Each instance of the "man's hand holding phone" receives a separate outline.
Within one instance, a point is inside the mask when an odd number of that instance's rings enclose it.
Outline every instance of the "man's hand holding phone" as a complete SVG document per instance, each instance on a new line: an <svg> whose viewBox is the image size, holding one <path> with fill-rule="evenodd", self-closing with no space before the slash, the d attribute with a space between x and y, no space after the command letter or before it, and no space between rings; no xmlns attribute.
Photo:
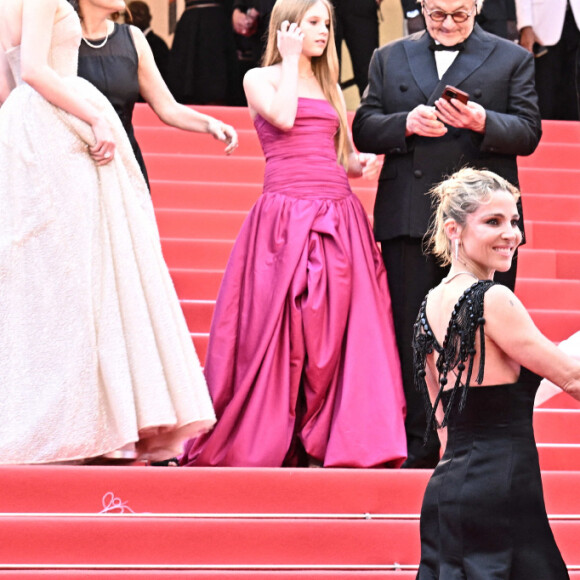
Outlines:
<svg viewBox="0 0 580 580"><path fill-rule="evenodd" d="M457 128L469 129L479 133L485 133L485 128L486 114L485 110L481 105L469 100L469 94L448 84L443 91L442 95L435 103L437 118L445 124Z"/></svg>

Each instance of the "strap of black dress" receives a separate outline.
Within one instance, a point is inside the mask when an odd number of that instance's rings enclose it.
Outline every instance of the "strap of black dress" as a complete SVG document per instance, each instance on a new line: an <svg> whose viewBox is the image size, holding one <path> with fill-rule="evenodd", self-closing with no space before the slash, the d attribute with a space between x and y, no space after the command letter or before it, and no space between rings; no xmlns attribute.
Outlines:
<svg viewBox="0 0 580 580"><path fill-rule="evenodd" d="M483 309L485 292L496 283L491 280L484 280L473 283L460 297L452 312L443 345L439 345L429 325L425 312L427 297L422 303L417 320L414 326L413 346L415 385L422 393L428 420L425 436L426 441L430 431L447 425L450 411L459 388L463 385L459 407L459 412L463 410L472 376L476 351L475 347L478 330L480 335L480 360L478 372L475 382L481 384L483 380L485 360L485 346ZM439 354L435 364L438 371L439 389L435 401L431 403L425 378L426 358L435 350ZM435 415L448 381L448 375L451 370L456 372L455 382L448 402L445 408L443 421L439 424ZM466 370L465 380L461 381Z"/></svg>

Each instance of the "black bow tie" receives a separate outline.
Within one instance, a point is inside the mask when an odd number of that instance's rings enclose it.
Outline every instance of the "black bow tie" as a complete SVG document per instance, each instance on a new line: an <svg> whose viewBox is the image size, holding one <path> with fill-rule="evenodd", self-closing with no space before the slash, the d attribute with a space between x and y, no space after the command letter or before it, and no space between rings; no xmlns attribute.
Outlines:
<svg viewBox="0 0 580 580"><path fill-rule="evenodd" d="M432 41L428 48L432 51L463 51L465 48L465 44L462 42L452 46L448 46L441 44L437 44Z"/></svg>

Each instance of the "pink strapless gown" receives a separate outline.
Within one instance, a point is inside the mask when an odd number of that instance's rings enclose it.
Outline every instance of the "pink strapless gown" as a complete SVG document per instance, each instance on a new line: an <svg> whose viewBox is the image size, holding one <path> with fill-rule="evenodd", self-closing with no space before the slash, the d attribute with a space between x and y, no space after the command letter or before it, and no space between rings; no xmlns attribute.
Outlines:
<svg viewBox="0 0 580 580"><path fill-rule="evenodd" d="M363 207L350 188L345 170L337 164L333 139L339 123L335 110L324 100L300 98L294 127L285 133L258 116L255 124L266 158L264 191L245 221L231 255L220 290L211 329L205 372L219 423L212 432L187 442L181 464L188 466L265 466L299 465L304 452L329 467L399 466L407 455L404 422L405 403L384 266Z"/></svg>

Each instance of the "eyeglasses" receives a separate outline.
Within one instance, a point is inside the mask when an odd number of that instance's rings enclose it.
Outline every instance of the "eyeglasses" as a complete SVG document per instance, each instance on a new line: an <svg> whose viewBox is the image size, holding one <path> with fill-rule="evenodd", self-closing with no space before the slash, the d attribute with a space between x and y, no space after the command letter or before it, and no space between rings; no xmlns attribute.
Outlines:
<svg viewBox="0 0 580 580"><path fill-rule="evenodd" d="M468 12L461 10L456 11L451 13L438 9L430 11L426 9L423 3L423 10L433 21L438 22L443 22L449 15L455 23L462 23L468 20L471 15L473 14L474 10Z"/></svg>

